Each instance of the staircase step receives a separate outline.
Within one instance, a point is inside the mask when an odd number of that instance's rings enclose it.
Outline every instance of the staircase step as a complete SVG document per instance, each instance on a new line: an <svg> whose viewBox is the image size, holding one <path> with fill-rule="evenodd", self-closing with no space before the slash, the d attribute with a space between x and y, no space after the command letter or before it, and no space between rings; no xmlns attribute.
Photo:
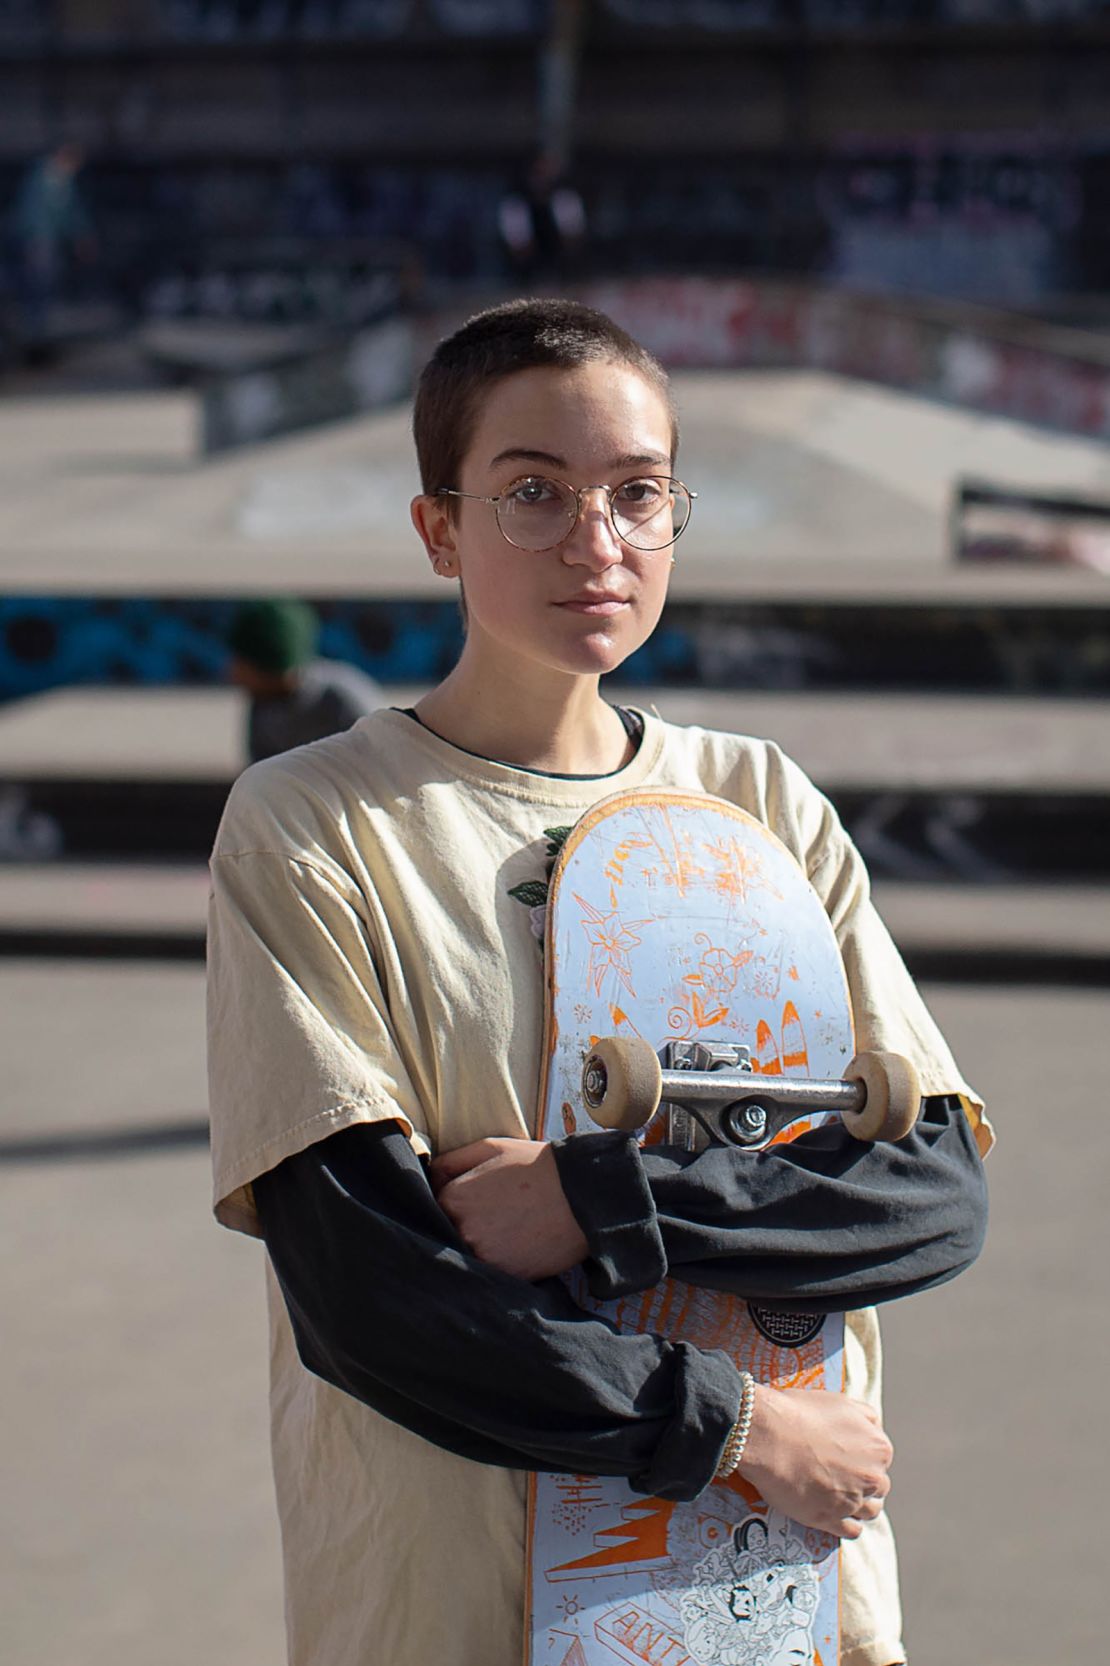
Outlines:
<svg viewBox="0 0 1110 1666"><path fill-rule="evenodd" d="M934 978L980 976L1003 981L1110 982L1110 889L1099 886L978 886L884 882L874 885L875 902L916 974ZM208 885L207 869L200 865L49 864L0 867L0 955L100 955L119 958L190 959L202 955Z"/></svg>
<svg viewBox="0 0 1110 1666"><path fill-rule="evenodd" d="M763 693L613 687L609 696L658 711L666 720L773 738L819 782L856 788L1027 789L1110 793L1110 707L1105 702L1001 697ZM81 689L55 691L0 708L0 781L74 777L119 779L230 780L242 766L243 701L234 691L219 689ZM393 685L384 690L390 705L410 705L424 689L413 685Z"/></svg>

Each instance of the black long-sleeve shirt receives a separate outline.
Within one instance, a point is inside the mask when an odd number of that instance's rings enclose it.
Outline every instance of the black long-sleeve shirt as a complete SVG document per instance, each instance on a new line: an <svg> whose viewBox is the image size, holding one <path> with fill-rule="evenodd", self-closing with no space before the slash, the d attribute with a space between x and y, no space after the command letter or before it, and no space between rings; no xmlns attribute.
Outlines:
<svg viewBox="0 0 1110 1666"><path fill-rule="evenodd" d="M622 1335L575 1305L561 1279L521 1282L473 1258L432 1196L425 1172L397 1124L350 1127L287 1159L253 1184L261 1224L305 1366L404 1426L456 1454L507 1467L624 1475L637 1491L676 1499L696 1496L711 1478L738 1401L738 1377L727 1357L649 1335ZM823 1312L871 1305L945 1281L969 1265L981 1248L987 1209L980 1157L958 1097L928 1098L915 1130L899 1144L860 1144L836 1122L756 1154L718 1146L696 1156L661 1147L641 1152L630 1135L589 1133L555 1144L563 1190L590 1246L585 1268L592 1293L605 1298L649 1286L667 1274L786 1309Z"/></svg>

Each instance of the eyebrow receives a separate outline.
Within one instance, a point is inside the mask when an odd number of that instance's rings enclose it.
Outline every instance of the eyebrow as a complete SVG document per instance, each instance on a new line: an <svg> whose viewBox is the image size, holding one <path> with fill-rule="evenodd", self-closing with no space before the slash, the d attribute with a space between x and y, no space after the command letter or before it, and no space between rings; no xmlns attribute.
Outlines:
<svg viewBox="0 0 1110 1666"><path fill-rule="evenodd" d="M525 462L540 463L565 470L570 466L564 457L536 449L512 447L502 451L493 458L489 466L493 468L505 462ZM627 467L638 467L650 464L662 464L669 468L672 462L672 458L657 453L624 454L610 460L606 468L611 471Z"/></svg>

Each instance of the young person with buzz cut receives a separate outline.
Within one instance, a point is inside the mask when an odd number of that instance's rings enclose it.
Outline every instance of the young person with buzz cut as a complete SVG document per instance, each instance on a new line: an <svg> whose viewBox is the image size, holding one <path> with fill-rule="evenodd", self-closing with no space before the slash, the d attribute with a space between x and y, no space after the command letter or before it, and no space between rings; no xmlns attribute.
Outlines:
<svg viewBox="0 0 1110 1666"><path fill-rule="evenodd" d="M793 1518L841 1536L843 1666L887 1666L904 1658L893 1543L884 1510L891 1450L879 1418L879 1339L874 1304L943 1282L974 1260L984 1233L987 1124L870 903L866 872L829 803L771 742L672 725L602 698L597 681L647 640L663 608L689 492L676 477L677 422L665 371L608 318L569 301L515 301L478 315L440 345L421 377L413 419L423 487L411 515L433 572L462 591L468 626L459 664L411 710L379 710L346 733L250 768L233 789L214 851L210 941L210 1066L216 1217L264 1240L268 1249L273 1453L284 1553L290 1661L306 1666L519 1666L523 1650L527 1471L620 1475L642 1494L692 1500L712 1483L740 1413L742 1379L726 1355L648 1335L619 1334L575 1306L559 1274L579 1265L600 1297L648 1287L666 1273L800 1311L846 1310L846 1394L757 1388L740 1473ZM546 828L572 823L602 796L640 786L707 791L746 809L788 845L823 900L841 945L860 1046L902 1052L917 1066L925 1098L917 1128L899 1145L857 1145L838 1124L763 1151L644 1149L623 1133L587 1133L549 1144L531 1139L543 1032L543 973L529 911L513 893L545 874ZM669 529L630 543L629 527L658 493ZM534 535L541 513L556 542Z"/></svg>

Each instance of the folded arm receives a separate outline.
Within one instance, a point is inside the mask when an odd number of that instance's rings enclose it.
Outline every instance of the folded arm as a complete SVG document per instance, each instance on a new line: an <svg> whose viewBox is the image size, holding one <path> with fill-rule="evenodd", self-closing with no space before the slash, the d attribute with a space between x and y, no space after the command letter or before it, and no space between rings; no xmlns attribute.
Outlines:
<svg viewBox="0 0 1110 1666"><path fill-rule="evenodd" d="M719 1145L695 1155L666 1147L639 1148L632 1136L614 1132L580 1135L545 1146L540 1142L487 1140L435 1160L432 1171L441 1204L475 1254L521 1276L534 1277L582 1264L593 1295L608 1299L650 1286L668 1275L798 1311L833 1311L872 1305L944 1282L968 1266L981 1249L986 1223L986 1194L976 1142L957 1095L929 1097L914 1131L898 1144L857 1142L838 1121L757 1153Z"/></svg>
<svg viewBox="0 0 1110 1666"><path fill-rule="evenodd" d="M434 1443L468 1458L509 1467L625 1476L636 1491L669 1498L693 1498L710 1482L740 1401L740 1378L727 1356L645 1334L621 1334L577 1306L560 1280L526 1283L472 1257L434 1200L424 1170L396 1123L350 1127L288 1159L253 1183L264 1236L287 1304L302 1361L317 1374Z"/></svg>
<svg viewBox="0 0 1110 1666"><path fill-rule="evenodd" d="M620 1161L643 1174L668 1273L694 1283L726 1289L787 1309L828 1312L880 1303L940 1284L964 1270L980 1254L986 1230L987 1200L983 1171L973 1132L957 1095L927 1097L914 1130L898 1143L856 1141L838 1120L757 1154L716 1146L696 1156L664 1149L624 1150ZM607 1269L599 1265L596 1283L604 1285ZM581 1196L572 1179L570 1206ZM614 1265L618 1288L623 1269Z"/></svg>
<svg viewBox="0 0 1110 1666"><path fill-rule="evenodd" d="M515 1468L624 1476L635 1491L680 1500L696 1497L712 1479L740 1401L740 1377L726 1355L642 1333L621 1334L576 1306L559 1280L523 1283L473 1259L435 1203L422 1167L395 1123L347 1128L255 1180L256 1203L303 1362L310 1370L436 1445L472 1460ZM872 1407L841 1394L759 1387L744 1460L738 1472L787 1515L824 1531L854 1539L882 1509L889 1486L890 1444Z"/></svg>

